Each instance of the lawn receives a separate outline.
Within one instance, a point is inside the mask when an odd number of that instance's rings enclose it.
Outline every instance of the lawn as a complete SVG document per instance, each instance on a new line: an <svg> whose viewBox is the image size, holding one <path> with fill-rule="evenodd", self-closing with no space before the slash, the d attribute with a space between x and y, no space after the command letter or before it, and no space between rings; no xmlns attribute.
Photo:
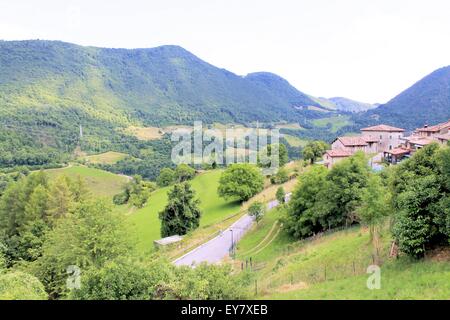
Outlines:
<svg viewBox="0 0 450 320"><path fill-rule="evenodd" d="M312 121L313 124L319 127L324 127L331 126L331 132L336 132L340 129L352 123L349 116L332 116L334 117L330 117L318 119Z"/></svg>
<svg viewBox="0 0 450 320"><path fill-rule="evenodd" d="M219 222L239 212L240 208L240 203L233 201L227 201L218 197L217 192L218 183L222 172L221 170L204 172L192 180L192 185L197 194L197 196L201 201L200 207L203 213L200 223L200 227L205 227ZM163 209L167 202L167 193L170 187L159 189L152 194L146 207L135 212L128 219L133 225L138 243L138 248L142 253L153 251L153 240L160 239L160 221L157 214Z"/></svg>
<svg viewBox="0 0 450 320"><path fill-rule="evenodd" d="M83 158L90 163L95 164L114 164L121 160L122 160L128 156L128 155L123 153L110 151L104 153L93 155L87 156Z"/></svg>
<svg viewBox="0 0 450 320"><path fill-rule="evenodd" d="M105 171L84 166L69 166L69 167L58 169L50 169L45 171L49 176L51 178L56 178L57 176L64 175L70 178L76 178L79 176L84 179L90 191L94 196L112 198L116 194L122 191L128 180L126 177L118 175Z"/></svg>

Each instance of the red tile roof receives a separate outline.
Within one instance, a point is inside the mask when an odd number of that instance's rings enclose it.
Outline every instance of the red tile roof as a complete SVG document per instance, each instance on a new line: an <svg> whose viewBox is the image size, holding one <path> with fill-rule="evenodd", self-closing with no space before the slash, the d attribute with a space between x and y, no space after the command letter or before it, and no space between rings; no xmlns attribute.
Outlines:
<svg viewBox="0 0 450 320"><path fill-rule="evenodd" d="M402 132L406 131L404 129L391 126L382 124L383 125L379 125L365 128L361 129L361 131L374 131L391 132Z"/></svg>
<svg viewBox="0 0 450 320"><path fill-rule="evenodd" d="M396 156L400 155L404 155L412 153L410 149L402 148L396 148L391 150L386 150L385 152Z"/></svg>
<svg viewBox="0 0 450 320"><path fill-rule="evenodd" d="M423 146L430 144L434 142L436 142L430 138L424 137L412 137L408 139L409 143L418 145Z"/></svg>
<svg viewBox="0 0 450 320"><path fill-rule="evenodd" d="M416 131L421 132L438 132L443 129L448 128L450 128L450 120L444 123L439 124L432 126L425 127L416 129Z"/></svg>
<svg viewBox="0 0 450 320"><path fill-rule="evenodd" d="M352 152L351 152L344 150L337 149L333 150L329 150L325 153L331 157L348 157L352 156Z"/></svg>
<svg viewBox="0 0 450 320"><path fill-rule="evenodd" d="M363 138L359 137L338 137L337 140L339 140L343 145L348 147L357 146L366 146L367 144L367 143Z"/></svg>
<svg viewBox="0 0 450 320"><path fill-rule="evenodd" d="M450 134L436 134L438 135L434 135L434 137L440 140L443 140L450 141Z"/></svg>

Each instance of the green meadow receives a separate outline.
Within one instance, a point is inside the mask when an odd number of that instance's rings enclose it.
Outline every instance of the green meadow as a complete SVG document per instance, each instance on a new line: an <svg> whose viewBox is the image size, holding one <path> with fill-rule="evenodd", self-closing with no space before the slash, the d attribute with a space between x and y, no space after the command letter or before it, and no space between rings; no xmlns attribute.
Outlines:
<svg viewBox="0 0 450 320"><path fill-rule="evenodd" d="M191 181L193 189L196 191L197 198L201 199L200 207L202 211L202 215L200 223L200 227L205 227L219 222L239 212L240 208L240 203L235 201L227 201L218 197L217 192L218 184L222 171L220 170L206 172L199 175ZM167 202L167 194L171 187L167 187L156 190L149 199L148 203L145 207L134 212L128 218L133 227L138 243L138 248L142 253L147 253L153 251L153 241L160 238L160 222L158 214L163 209Z"/></svg>

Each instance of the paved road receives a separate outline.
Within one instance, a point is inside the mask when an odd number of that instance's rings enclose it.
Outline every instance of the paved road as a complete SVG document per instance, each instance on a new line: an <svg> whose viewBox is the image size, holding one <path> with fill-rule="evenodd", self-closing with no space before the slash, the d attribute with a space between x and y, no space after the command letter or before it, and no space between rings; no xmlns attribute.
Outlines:
<svg viewBox="0 0 450 320"><path fill-rule="evenodd" d="M172 263L178 266L186 265L189 266L194 266L199 263L206 262L212 264L219 262L229 254L233 244L236 245L236 244L250 228L254 222L254 218L246 214L231 226L225 230L218 236L189 252ZM279 205L277 200L268 203L268 209L271 209ZM289 201L291 194L286 194L286 201Z"/></svg>

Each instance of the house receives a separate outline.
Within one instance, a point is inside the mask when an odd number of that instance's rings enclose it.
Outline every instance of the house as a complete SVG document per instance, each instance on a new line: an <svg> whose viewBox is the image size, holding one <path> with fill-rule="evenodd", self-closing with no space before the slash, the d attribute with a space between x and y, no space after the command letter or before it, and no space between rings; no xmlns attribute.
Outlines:
<svg viewBox="0 0 450 320"><path fill-rule="evenodd" d="M405 130L404 129L382 124L380 125L369 127L361 129L362 137L366 139L378 140L377 147L375 152L379 153L396 148L402 144Z"/></svg>
<svg viewBox="0 0 450 320"><path fill-rule="evenodd" d="M448 144L450 140L450 133L446 133L448 134L438 134L433 137L435 140L441 144Z"/></svg>
<svg viewBox="0 0 450 320"><path fill-rule="evenodd" d="M332 150L342 150L347 151L353 154L357 152L358 151L365 151L368 145L368 144L365 140L360 137L338 137L332 144Z"/></svg>
<svg viewBox="0 0 450 320"><path fill-rule="evenodd" d="M443 144L447 144L450 139L450 120L448 121L437 125L431 126L425 125L424 127L416 129L412 135L403 139L405 147L411 149L412 152L422 148L427 145L436 142Z"/></svg>
<svg viewBox="0 0 450 320"><path fill-rule="evenodd" d="M340 161L353 155L354 154L350 151L345 150L341 149L338 149L334 150L327 150L324 156L324 165L329 169L331 169L334 165Z"/></svg>
<svg viewBox="0 0 450 320"><path fill-rule="evenodd" d="M425 125L423 128L420 128L416 129L414 134L415 136L424 137L432 137L436 135L447 134L449 133L450 127L450 119L449 121L439 124L432 126Z"/></svg>
<svg viewBox="0 0 450 320"><path fill-rule="evenodd" d="M387 150L383 152L383 156L386 161L391 164L396 164L406 158L410 156L411 152L411 150L407 148L403 147L398 147L400 148L395 148L391 150Z"/></svg>

